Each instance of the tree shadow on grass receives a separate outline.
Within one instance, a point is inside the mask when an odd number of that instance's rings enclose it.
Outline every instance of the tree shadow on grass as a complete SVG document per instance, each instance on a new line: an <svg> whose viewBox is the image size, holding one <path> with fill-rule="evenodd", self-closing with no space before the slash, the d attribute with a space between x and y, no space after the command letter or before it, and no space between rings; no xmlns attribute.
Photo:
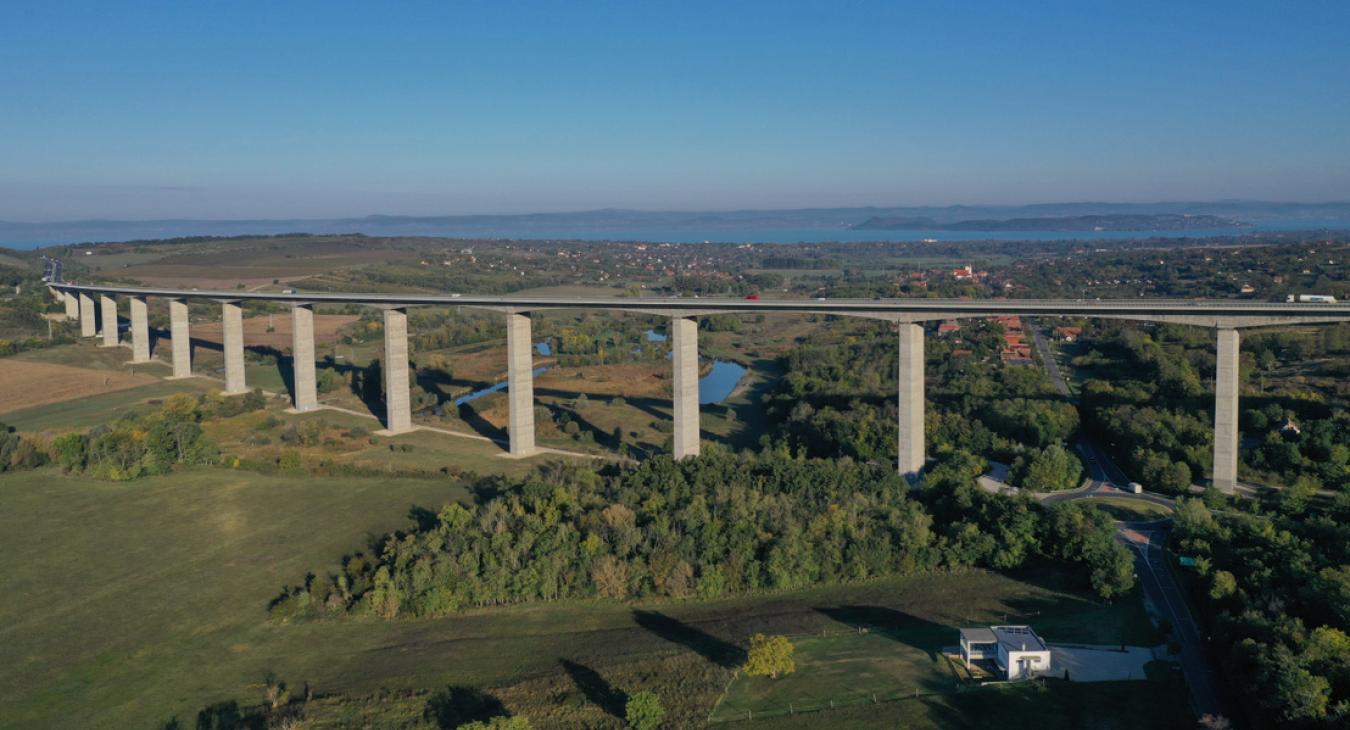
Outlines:
<svg viewBox="0 0 1350 730"><path fill-rule="evenodd" d="M417 505L414 505L409 508L408 518L416 524L417 531L424 532L432 530L439 524L439 517L437 513L428 508Z"/></svg>
<svg viewBox="0 0 1350 730"><path fill-rule="evenodd" d="M424 711L424 719L435 724L437 728L448 729L455 728L471 722L488 720L495 717L509 714L501 701L494 696L476 688L461 686L450 686L436 693L430 698Z"/></svg>
<svg viewBox="0 0 1350 730"><path fill-rule="evenodd" d="M633 610L633 617L638 625L665 640L682 645L721 667L728 668L735 668L745 664L746 654L743 648L714 636L696 627L655 611Z"/></svg>
<svg viewBox="0 0 1350 730"><path fill-rule="evenodd" d="M566 659L561 659L560 663L565 671L588 700L600 707L606 712L622 720L625 719L626 705L628 698L625 692L616 688L592 668Z"/></svg>
<svg viewBox="0 0 1350 730"><path fill-rule="evenodd" d="M199 730L263 730L267 725L266 718L256 712L249 711L240 707L236 701L224 701L209 706L199 711L196 719L195 728ZM173 723L177 723L176 718Z"/></svg>

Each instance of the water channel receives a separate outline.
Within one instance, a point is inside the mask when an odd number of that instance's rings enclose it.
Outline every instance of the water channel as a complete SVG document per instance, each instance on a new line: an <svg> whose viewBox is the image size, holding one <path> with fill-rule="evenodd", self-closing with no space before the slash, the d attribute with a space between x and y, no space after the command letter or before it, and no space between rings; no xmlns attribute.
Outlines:
<svg viewBox="0 0 1350 730"><path fill-rule="evenodd" d="M714 360L710 371L699 380L699 401L701 405L720 403L729 397L748 369L737 363L719 360ZM457 398L453 401L455 406L470 402L488 394L505 390L509 384L506 380ZM539 356L550 356L552 351L549 341L541 341L534 346ZM664 342L667 336L649 329L645 335L650 342ZM541 366L533 369L533 374L537 376L548 370L548 366Z"/></svg>

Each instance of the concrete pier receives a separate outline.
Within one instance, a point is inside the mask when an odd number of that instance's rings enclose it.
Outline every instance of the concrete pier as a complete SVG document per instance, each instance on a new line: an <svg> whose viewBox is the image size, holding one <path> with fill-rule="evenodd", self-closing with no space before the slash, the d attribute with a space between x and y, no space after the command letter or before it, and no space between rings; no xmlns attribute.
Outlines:
<svg viewBox="0 0 1350 730"><path fill-rule="evenodd" d="M92 337L97 334L96 317L93 297L86 293L82 292L79 295L79 315L81 326L81 337Z"/></svg>
<svg viewBox="0 0 1350 730"><path fill-rule="evenodd" d="M914 323L901 323L899 327L898 348L898 415L898 472L911 479L918 476L925 464L924 399L924 337L922 325Z"/></svg>
<svg viewBox="0 0 1350 730"><path fill-rule="evenodd" d="M700 450L699 385L697 333L697 319L685 317L672 317L670 325L670 339L672 350L673 382L673 412L674 420L673 443L673 455L676 460L698 455Z"/></svg>
<svg viewBox="0 0 1350 730"><path fill-rule="evenodd" d="M385 434L397 434L412 430L408 369L407 317L405 309L387 307L384 311L384 327L385 353L382 365L385 387L386 423Z"/></svg>
<svg viewBox="0 0 1350 730"><path fill-rule="evenodd" d="M508 433L509 451L512 456L521 457L535 453L535 434L533 387L533 350L531 319L528 314L508 313L507 318L507 342L509 414Z"/></svg>
<svg viewBox="0 0 1350 730"><path fill-rule="evenodd" d="M293 406L295 411L300 412L311 410L317 407L316 372L313 315L312 304L295 304L292 309L292 325L293 333L292 354L293 376Z"/></svg>
<svg viewBox="0 0 1350 730"><path fill-rule="evenodd" d="M225 371L225 394L230 395L247 393L244 363L242 320L242 312L240 304L234 301L222 302L222 322Z"/></svg>
<svg viewBox="0 0 1350 730"><path fill-rule="evenodd" d="M1213 485L1224 494L1233 494L1237 481L1239 434L1239 382L1240 336L1235 328L1219 328L1217 340L1217 353L1213 472Z"/></svg>
<svg viewBox="0 0 1350 730"><path fill-rule="evenodd" d="M132 362L137 364L151 361L150 354L147 302L144 296L133 296L129 298L131 332L133 356Z"/></svg>
<svg viewBox="0 0 1350 730"><path fill-rule="evenodd" d="M116 301L112 296L104 294L100 296L101 313L100 324L102 334L102 347L115 347L119 345L118 317Z"/></svg>
<svg viewBox="0 0 1350 730"><path fill-rule="evenodd" d="M171 333L173 378L186 378L192 376L191 367L191 348L189 322L189 311L187 302L182 299L169 299Z"/></svg>
<svg viewBox="0 0 1350 730"><path fill-rule="evenodd" d="M62 297L64 301L66 316L68 320L79 320L79 305L78 300L75 295L68 292L63 292Z"/></svg>

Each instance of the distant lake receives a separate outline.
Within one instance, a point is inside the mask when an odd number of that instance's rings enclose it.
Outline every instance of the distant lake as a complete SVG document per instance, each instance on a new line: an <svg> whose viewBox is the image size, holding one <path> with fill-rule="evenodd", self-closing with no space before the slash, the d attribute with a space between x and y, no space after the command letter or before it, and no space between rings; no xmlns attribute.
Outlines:
<svg viewBox="0 0 1350 730"><path fill-rule="evenodd" d="M413 225L378 219L263 221L213 221L89 222L41 224L0 224L0 245L21 248L82 241L118 241L200 235L278 234L302 230L312 234L361 233L372 236L400 236L404 235L529 240L639 241L655 243L801 243L890 241L909 242L931 239L941 242L988 240L1104 240L1158 237L1167 238L1231 237L1266 232L1327 229L1350 230L1350 218L1273 218L1251 220L1251 227L1168 231L1036 231L850 230L851 221L803 226L744 227L722 224L646 227L639 225L554 226L506 222L488 224L421 222Z"/></svg>
<svg viewBox="0 0 1350 730"><path fill-rule="evenodd" d="M457 228L427 235L464 236L532 240L636 241L660 243L762 243L775 244L841 242L874 242L878 241L915 242L930 239L939 242L990 240L1008 240L1012 241L1105 240L1149 238L1200 238L1229 237L1265 232L1328 229L1350 229L1350 219L1322 220L1292 219L1261 221L1250 227L1162 231L967 231L933 230L854 230L844 227L771 228L661 229L569 229L551 230L500 228L469 230Z"/></svg>

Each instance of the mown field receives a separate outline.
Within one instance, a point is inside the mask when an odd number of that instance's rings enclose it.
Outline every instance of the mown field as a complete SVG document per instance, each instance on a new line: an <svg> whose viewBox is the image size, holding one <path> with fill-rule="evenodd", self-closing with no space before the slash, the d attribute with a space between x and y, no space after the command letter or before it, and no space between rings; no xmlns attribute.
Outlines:
<svg viewBox="0 0 1350 730"><path fill-rule="evenodd" d="M836 730L874 730L878 728L932 728L936 730L981 730L992 728L1043 730L1069 730L1194 729L1196 721L1188 710L1184 683L1162 679L1154 681L1075 684L1058 681L980 689L956 694L931 695L873 705L866 704L823 711L772 716L717 725L728 730L768 728L803 730L826 727Z"/></svg>
<svg viewBox="0 0 1350 730"><path fill-rule="evenodd" d="M412 726L437 726L426 714L437 693L451 686L482 687L511 711L535 717L542 727L619 727L617 697L648 687L666 696L674 728L702 725L741 658L741 645L756 630L801 634L850 628L850 612L862 607L879 615L941 627L1006 620L1030 620L1051 640L1146 643L1154 638L1137 598L1104 607L1069 589L1060 573L1041 567L1011 577L984 572L910 578L704 603L691 601L633 605L596 600L475 610L440 620L348 620L279 625L268 622L266 606L283 585L336 566L336 560L386 531L407 525L411 507L433 508L471 495L447 479L304 479L205 468L117 485L60 475L51 469L0 477L0 550L7 558L0 573L8 598L0 607L0 638L9 659L0 666L0 725L7 727L149 727L176 717L189 725L201 708L223 701L259 702L269 671L320 696L310 711L316 726L359 726L402 717Z"/></svg>

